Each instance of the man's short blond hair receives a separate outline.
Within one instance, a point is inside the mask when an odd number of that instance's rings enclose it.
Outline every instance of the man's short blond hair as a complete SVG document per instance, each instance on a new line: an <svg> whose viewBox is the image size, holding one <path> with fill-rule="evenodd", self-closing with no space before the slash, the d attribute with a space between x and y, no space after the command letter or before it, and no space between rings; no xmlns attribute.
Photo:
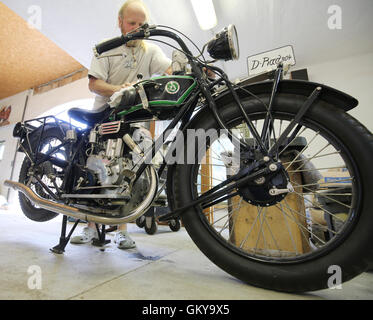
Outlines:
<svg viewBox="0 0 373 320"><path fill-rule="evenodd" d="M143 1L141 0L127 0L122 6L119 11L118 14L119 17L122 18L123 18L123 16L128 7L132 4L139 4L144 10L144 11L146 18L145 22L148 22L149 18L149 11L147 7Z"/></svg>
<svg viewBox="0 0 373 320"><path fill-rule="evenodd" d="M147 7L143 1L141 0L127 0L121 7L118 12L118 17L122 19L123 19L124 14L129 6L133 4L137 4L141 6L143 8L145 15L145 22L149 22L150 15ZM145 51L146 49L146 43L142 40L139 41L141 48Z"/></svg>

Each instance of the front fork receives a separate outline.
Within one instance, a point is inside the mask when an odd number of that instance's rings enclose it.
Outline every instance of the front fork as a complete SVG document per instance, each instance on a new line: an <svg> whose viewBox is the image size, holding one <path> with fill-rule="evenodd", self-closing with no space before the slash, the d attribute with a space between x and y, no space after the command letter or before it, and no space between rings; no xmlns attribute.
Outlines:
<svg viewBox="0 0 373 320"><path fill-rule="evenodd" d="M239 192L231 192L238 188L271 176L277 174L280 170L284 170L280 162L276 161L279 149L285 144L293 139L300 126L300 121L313 103L320 95L322 88L318 87L311 93L288 126L271 147L269 143L270 137L270 133L273 128L272 110L275 96L278 90L279 83L283 76L283 68L280 64L275 71L274 80L268 108L261 135L257 131L248 115L246 113L235 90L231 83L227 80L227 87L231 92L235 101L241 112L250 131L257 143L264 158L257 163L258 170L252 173L242 170L237 174L224 181L203 194L185 207L177 208L170 213L160 218L161 221L166 221L178 217L187 209L196 205L201 205L204 209L237 195ZM214 100L207 85L203 82L200 83L202 92L208 100L210 108L216 120L222 129L226 129L232 139L239 141L240 145L245 148L242 150L247 150L246 145L232 134L228 129L223 119L221 118ZM273 188L269 191L270 196L275 196L295 191L289 180L286 188L279 189ZM292 135L288 139L288 135L293 131ZM226 75L219 69L224 76ZM297 128L293 130L297 124Z"/></svg>

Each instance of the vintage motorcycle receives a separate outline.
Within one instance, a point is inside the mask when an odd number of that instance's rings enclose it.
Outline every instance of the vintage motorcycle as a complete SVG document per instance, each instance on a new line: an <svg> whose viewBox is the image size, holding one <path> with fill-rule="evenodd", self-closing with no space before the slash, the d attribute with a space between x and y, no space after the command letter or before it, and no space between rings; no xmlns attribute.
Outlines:
<svg viewBox="0 0 373 320"><path fill-rule="evenodd" d="M173 75L138 81L134 86L121 91L111 102L95 112L74 108L69 110L69 117L87 125L85 130L51 116L16 123L13 136L20 139L18 150L25 154L18 182L6 181L6 185L19 191L20 205L25 215L35 221L46 221L63 214L60 242L51 251L62 254L79 220L95 222L99 233L98 246L107 243L105 226L133 222L159 201L160 194L165 191L171 212L159 218L164 221L180 218L193 241L212 262L233 276L251 285L287 292L302 292L322 289L337 284L330 280L334 270L340 270L340 281L348 281L366 270L373 260L373 199L371 195L373 175L370 164L373 158L373 138L371 133L347 112L357 106L358 101L349 95L322 84L298 80L284 80L284 66L279 65L269 80L253 83L248 80L232 83L222 69L212 65L212 61L238 59L239 52L236 29L232 24L220 32L194 56L182 39L183 34L170 27L144 25L131 34L115 38L95 46L95 54L99 57L115 52L116 48L131 40L145 39L159 41L159 37L167 37L176 41L178 47L174 46ZM149 137L148 131L136 123L168 119L169 125L158 138L151 141L150 149L139 146ZM78 219L66 236L67 216ZM162 161L155 163L152 159L163 150ZM206 49L213 60L206 61L203 54ZM138 130L145 133L137 140L133 137ZM193 161L172 161L180 156ZM215 74L215 78L207 76L206 68ZM190 139L190 132L203 133ZM202 134L221 131L225 134ZM177 134L172 136L172 129L177 130Z"/></svg>

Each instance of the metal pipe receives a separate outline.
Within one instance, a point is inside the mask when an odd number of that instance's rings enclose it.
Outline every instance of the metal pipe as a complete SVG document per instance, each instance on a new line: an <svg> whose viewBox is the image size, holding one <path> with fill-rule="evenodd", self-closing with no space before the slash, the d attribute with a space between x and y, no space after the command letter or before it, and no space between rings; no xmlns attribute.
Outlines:
<svg viewBox="0 0 373 320"><path fill-rule="evenodd" d="M158 181L155 169L151 166L148 167L150 168L151 182L150 189L147 195L141 204L124 217L110 217L98 216L88 210L80 209L41 198L28 187L21 183L8 180L4 180L4 185L23 193L32 203L46 210L58 213L78 219L90 222L107 225L113 225L126 223L134 221L143 214L144 214L153 202L157 189Z"/></svg>
<svg viewBox="0 0 373 320"><path fill-rule="evenodd" d="M27 93L23 110L21 121L22 122L24 121L26 110L29 102L29 98L32 93L33 93L33 89L29 89ZM20 144L20 142L17 143L17 144L12 163L12 167L10 177L10 179L13 179L14 171L16 164L17 157L18 153L18 147ZM8 188L6 200L9 202L10 190Z"/></svg>

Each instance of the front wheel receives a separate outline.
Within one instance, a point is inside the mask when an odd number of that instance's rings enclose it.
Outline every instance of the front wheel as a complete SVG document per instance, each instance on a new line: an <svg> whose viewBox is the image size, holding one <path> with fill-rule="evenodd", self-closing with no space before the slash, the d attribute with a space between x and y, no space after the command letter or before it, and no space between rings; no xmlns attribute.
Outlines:
<svg viewBox="0 0 373 320"><path fill-rule="evenodd" d="M373 257L373 198L370 194L373 186L373 171L370 166L373 155L373 135L358 122L340 109L319 101L310 108L293 133L292 137L277 153L284 173L267 180L258 180L256 185L244 185L232 191L236 196L212 202L209 207L195 206L183 212L182 219L187 231L200 250L214 263L230 274L252 285L274 290L290 292L301 292L317 290L333 285L333 270L338 270L342 282L351 279L366 270ZM250 171L261 157L256 142L250 138L249 131L234 103L223 106L220 111L230 129L234 129L235 135L249 146L249 150L238 150L226 136L208 136L204 149L199 156L197 164L177 165L173 183L177 208L185 206L245 167ZM273 122L268 141L271 146L286 128L306 99L302 96L279 94L274 102L272 117ZM246 111L260 133L266 116L266 108L257 99L249 98L242 102ZM218 129L217 122L206 112L200 115L190 129ZM268 192L273 186L283 184L285 188L288 179L295 190L291 193L274 196ZM239 160L227 161L227 155L240 155ZM262 96L263 100L268 102L268 96Z"/></svg>

